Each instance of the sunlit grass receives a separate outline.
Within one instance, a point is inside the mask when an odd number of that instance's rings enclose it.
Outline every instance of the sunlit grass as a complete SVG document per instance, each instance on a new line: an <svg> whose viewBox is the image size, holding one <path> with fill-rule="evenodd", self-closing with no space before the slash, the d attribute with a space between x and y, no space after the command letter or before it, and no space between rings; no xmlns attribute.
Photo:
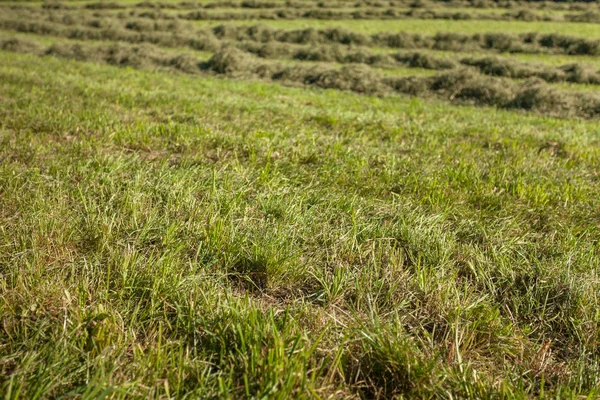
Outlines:
<svg viewBox="0 0 600 400"><path fill-rule="evenodd" d="M8 397L57 396L67 394L155 397L187 395L297 397L370 394L385 386L390 393L421 397L438 395L519 397L544 392L591 394L597 386L597 230L599 155L597 123L547 119L523 114L445 105L401 98L383 99L340 92L287 88L272 84L139 71L1 52L1 92L0 249L2 337L3 391ZM376 370L386 367L385 384Z"/></svg>

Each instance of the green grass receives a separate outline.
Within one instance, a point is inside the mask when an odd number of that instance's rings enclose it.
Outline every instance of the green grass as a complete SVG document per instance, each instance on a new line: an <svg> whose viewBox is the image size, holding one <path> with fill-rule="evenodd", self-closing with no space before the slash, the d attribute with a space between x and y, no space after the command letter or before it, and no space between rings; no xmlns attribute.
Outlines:
<svg viewBox="0 0 600 400"><path fill-rule="evenodd" d="M341 92L288 88L273 84L142 71L0 52L0 377L0 391L5 398L98 397L130 398L203 397L304 398L398 396L413 398L504 398L597 396L599 355L598 242L600 151L597 121L559 120L487 109L451 106L406 98L377 98Z"/></svg>
<svg viewBox="0 0 600 400"><path fill-rule="evenodd" d="M353 31L365 33L396 32L402 31L422 33L426 36L440 32L475 33L489 32L522 33L536 32L543 33L557 33L588 38L600 38L600 24L590 23L549 22L499 21L477 20L420 20L416 19L396 20L337 20L333 21L325 20L297 19L299 20L255 20L229 21L233 23L251 25L259 23L278 28L289 29L343 27ZM224 21L189 21L200 26L210 26L222 24Z"/></svg>

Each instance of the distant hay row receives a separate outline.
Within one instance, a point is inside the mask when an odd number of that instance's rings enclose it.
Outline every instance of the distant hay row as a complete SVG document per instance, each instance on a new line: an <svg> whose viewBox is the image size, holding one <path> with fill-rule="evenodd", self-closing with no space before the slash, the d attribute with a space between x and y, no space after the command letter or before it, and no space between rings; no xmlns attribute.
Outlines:
<svg viewBox="0 0 600 400"><path fill-rule="evenodd" d="M107 1L86 3L80 6L58 1L45 1L41 7L52 9L69 9L82 8L94 10L109 9L144 8L178 10L221 9L306 9L310 8L333 9L360 9L369 8L376 9L389 8L436 9L449 9L456 8L467 9L471 8L476 10L486 8L513 10L517 9L526 10L561 11L597 11L599 6L593 1L582 2L564 1L560 2L548 1L507 1L485 0L472 1L464 0L439 1L435 0L334 0L330 1L318 0L291 0L281 1L259 0L244 0L240 1L228 0L208 2L188 1L173 2L141 1L129 6L121 3Z"/></svg>
<svg viewBox="0 0 600 400"><path fill-rule="evenodd" d="M452 51L475 51L479 50L501 52L526 53L536 54L541 53L559 53L573 55L600 55L600 40L583 38L558 34L540 34L535 32L517 35L501 33L484 33L470 34L441 32L432 36L406 32L390 33L378 33L370 35L356 32L341 28L286 30L273 28L263 25L246 26L226 25L221 25L214 28L213 32L219 39L250 40L266 43L272 41L301 44L337 44L374 47L381 47L411 49L428 49Z"/></svg>
<svg viewBox="0 0 600 400"><path fill-rule="evenodd" d="M451 20L484 20L507 21L563 21L596 23L600 22L600 12L588 12L575 14L555 15L541 14L528 10L510 11L503 13L485 13L458 11L450 11L435 9L414 9L406 10L391 8L385 9L367 8L354 10L322 9L318 8L307 9L281 8L274 10L255 12L243 12L237 11L219 12L199 10L177 15L181 18L191 20L252 20L259 19L270 20L287 19L291 20L300 19L335 20L369 19L384 20L404 19Z"/></svg>
<svg viewBox="0 0 600 400"><path fill-rule="evenodd" d="M600 56L600 40L557 34L524 33L519 35L500 33L484 33L470 34L441 32L431 36L408 32L365 34L341 28L317 29L313 28L290 30L273 28L263 25L243 26L226 24L211 28L198 29L177 20L153 20L146 18L91 17L82 15L62 14L44 15L14 10L0 15L0 29L88 40L115 40L133 43L145 42L168 46L186 46L202 50L214 50L215 39L224 40L291 43L296 44L320 44L329 45L338 44L352 46L379 47L402 49L426 49L452 51L477 51L522 53L537 54L541 53Z"/></svg>
<svg viewBox="0 0 600 400"><path fill-rule="evenodd" d="M536 77L549 82L569 82L585 84L600 84L600 71L580 63L569 63L558 68L536 63L525 63L506 58L490 56L476 57L443 57L430 54L423 50L477 51L500 52L508 51L531 53L542 52L593 55L599 52L599 41L553 34L544 35L528 34L518 36L492 33L470 35L441 33L431 36L407 33L366 35L339 28L288 30L275 29L262 25L247 26L221 25L212 28L198 29L176 20L150 20L138 18L121 19L115 18L87 18L77 19L70 15L52 15L46 20L31 22L24 19L21 14L16 13L0 20L0 28L9 30L82 40L105 40L137 44L148 43L164 47L187 47L191 49L214 52L218 51L225 45L231 44L240 49L266 59L287 59L300 61L333 62L345 64L364 64L384 68L404 67L437 70L447 70L465 66L473 68L486 75L519 79ZM368 46L402 49L406 51L396 53L375 51Z"/></svg>
<svg viewBox="0 0 600 400"><path fill-rule="evenodd" d="M313 2L251 2L211 3L206 4L185 2L177 3L164 3L142 2L133 6L132 10L150 10L143 13L154 18L180 18L188 20L205 20L220 21L265 19L263 20L298 19L337 20L368 19L386 20L403 19L479 20L514 21L558 21L600 23L600 7L588 6L583 11L561 14L557 13L551 14L538 12L528 8L508 9L504 12L478 12L476 7L466 12L463 8L454 10L450 7L440 7L421 5L415 6L415 2L407 4L380 4L369 6L362 4L349 4L342 2L321 3ZM100 2L98 3L87 3L83 6L61 3L43 3L42 9L53 11L64 10L126 10L126 5L112 2ZM160 10L179 11L189 11L176 14L164 12ZM31 9L36 7L20 6L11 6L12 8Z"/></svg>

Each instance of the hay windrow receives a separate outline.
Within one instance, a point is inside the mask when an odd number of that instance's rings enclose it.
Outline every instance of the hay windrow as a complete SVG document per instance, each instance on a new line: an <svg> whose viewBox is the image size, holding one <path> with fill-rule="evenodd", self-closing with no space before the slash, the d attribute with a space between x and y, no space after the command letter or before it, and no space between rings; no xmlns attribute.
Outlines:
<svg viewBox="0 0 600 400"><path fill-rule="evenodd" d="M177 3L144 1L131 5L132 9L171 10L188 10L188 13L181 14L181 18L201 20L223 20L257 18L272 19L293 19L306 18L326 20L347 19L401 19L416 18L421 19L486 20L547 21L562 21L597 23L600 10L592 3L578 3L567 5L559 3L540 2L452 1L409 1L405 0L379 1L350 1L338 0L326 2L315 0L259 1L233 1L228 0L211 2L183 1ZM124 7L118 3L112 2L87 3L81 7L94 10L118 10ZM48 9L72 9L76 7L57 2L45 2L42 6ZM506 12L486 13L477 12L481 8L495 8L506 9ZM566 10L573 13L563 15L544 13L548 10ZM222 11L223 9L244 11L240 12ZM452 10L458 7L462 10Z"/></svg>
<svg viewBox="0 0 600 400"><path fill-rule="evenodd" d="M131 45L117 44L105 46L90 46L83 44L55 44L45 48L31 41L22 41L18 39L0 40L0 48L14 51L56 56L83 61L105 62L112 65L139 68L155 68L176 70L187 73L207 72L234 77L254 77L291 84L350 91L373 95L386 95L394 92L427 97L432 96L455 102L460 102L511 109L522 109L546 115L570 117L595 118L600 115L600 96L555 89L539 79L518 83L507 79L484 76L469 69L459 68L432 76L395 78L387 77L365 65L358 64L335 68L327 66L305 66L301 64L292 66L276 63L265 63L243 51L229 45L216 53L204 64L190 55L173 56L152 45Z"/></svg>
<svg viewBox="0 0 600 400"><path fill-rule="evenodd" d="M42 8L32 14L30 10L13 10L0 17L0 29L82 39L105 40L120 40L132 43L146 42L162 45L190 46L195 40L194 36L199 36L198 40L210 41L212 37L240 41L255 41L264 43L274 41L283 43L332 45L337 44L350 46L383 47L402 49L426 49L452 51L481 51L497 53L502 52L536 54L540 53L596 56L600 54L600 40L557 34L547 34L527 33L518 35L492 32L472 34L467 34L440 32L434 35L426 35L405 32L366 34L352 31L344 28L304 29L289 30L272 28L264 25L241 26L230 24L224 24L211 28L198 29L188 23L160 15L154 16L152 12L132 13L123 16L107 15L92 18L88 15L83 15L61 10L48 14ZM217 49L213 43L207 43L201 47L210 50ZM198 48L197 42L194 48Z"/></svg>
<svg viewBox="0 0 600 400"><path fill-rule="evenodd" d="M504 1L492 0L371 0L334 0L326 2L322 0L287 0L283 1L255 0L185 1L176 2L156 1L142 1L124 6L132 9L205 10L235 9L246 10L279 10L283 9L304 11L317 9L332 10L354 10L358 12L373 12L380 10L388 13L399 12L406 13L406 8L415 13L420 13L477 14L480 9L498 9L497 16L484 15L480 17L485 18L519 19L527 21L546 20L550 18L546 11L566 11L570 13L564 15L567 21L596 22L595 18L586 18L587 14L598 12L599 8L595 1L520 1L508 0ZM68 5L60 1L51 0L43 2L42 7L50 9L82 8L96 10L117 10L122 9L123 5L116 2L106 1L94 2L81 5ZM11 5L12 7L25 5ZM31 2L26 0L22 3Z"/></svg>
<svg viewBox="0 0 600 400"><path fill-rule="evenodd" d="M497 33L470 34L441 33L431 36L405 32L393 33L381 33L370 35L354 32L340 28L287 30L277 29L259 25L249 26L220 25L212 29L214 33L219 39L252 40L265 42L273 40L286 43L307 44L337 44L363 46L371 46L408 49L427 49L461 51L483 50L497 52L530 53L560 53L574 55L600 55L600 40L582 38L557 34L543 34L531 33L516 35Z"/></svg>
<svg viewBox="0 0 600 400"><path fill-rule="evenodd" d="M108 14L119 10L121 15L129 14L151 19L172 19L176 18L184 20L207 21L282 20L310 19L315 20L397 20L408 19L431 20L482 20L505 21L563 21L595 23L599 22L600 9L593 9L588 12L562 15L535 12L529 9L522 9L500 13L480 13L475 9L467 11L457 11L449 7L417 7L406 9L409 5L405 4L400 7L392 3L382 7L355 4L349 9L347 4L326 4L326 8L315 2L299 3L290 2L256 3L248 2L225 4L203 3L166 3L142 2L135 5L130 9L121 4L113 2L104 2L88 3L79 7L52 2L42 4L42 9L48 12L87 10ZM30 12L34 7L26 7ZM174 10L181 10L177 14Z"/></svg>
<svg viewBox="0 0 600 400"><path fill-rule="evenodd" d="M592 55L598 52L599 41L553 34L547 35L530 34L516 35L489 33L472 35L445 33L429 36L404 32L367 35L340 28L287 30L275 29L264 25L242 26L223 24L212 28L196 29L183 22L175 20L152 20L141 18L78 18L70 14L52 14L47 19L37 18L33 21L26 21L20 11L0 19L0 28L19 32L32 33L82 40L105 40L135 44L145 43L165 47L187 47L194 50L217 51L226 43L263 58L274 59L289 59L305 61L334 62L344 64L364 64L386 68L404 67L437 70L453 69L460 65L477 69L485 75L521 79L536 77L549 82L570 82L584 84L599 84L600 72L581 63L573 63L560 67L552 67L538 64L522 63L507 58L491 56L456 59L436 56L421 50L472 51L537 53L559 53ZM387 54L371 50L372 45L409 50L410 53Z"/></svg>
<svg viewBox="0 0 600 400"><path fill-rule="evenodd" d="M358 20L366 19L389 20L411 19L432 20L467 20L522 21L559 21L558 17L543 14L539 14L526 10L503 13L484 13L430 9L419 9L405 10L393 8L382 9L378 8L362 8L354 10L349 10L333 8L321 8L305 9L284 7L286 8L271 9L257 8L251 12L233 11L218 11L202 9L179 14L178 17L183 19L200 21L205 20L220 20L224 21L239 20L251 20L258 19L271 20L286 19L291 20L302 19L325 20L347 20L351 19ZM577 19L578 15L572 15L572 19Z"/></svg>
<svg viewBox="0 0 600 400"><path fill-rule="evenodd" d="M186 54L174 55L166 52L155 46L149 44L135 45L129 45L116 43L108 45L89 45L78 43L56 43L45 47L34 41L14 38L0 40L0 49L23 53L31 53L46 56L53 56L81 61L89 61L105 63L116 66L143 69L154 68L176 70L187 73L199 73L204 64L191 55Z"/></svg>
<svg viewBox="0 0 600 400"><path fill-rule="evenodd" d="M523 79L536 77L550 83L561 82L569 82L585 84L598 84L600 80L600 71L588 66L577 63L556 67L535 63L523 63L509 58L496 56L470 57L458 59L437 56L420 51L404 52L393 54L385 54L372 52L367 48L350 48L339 45L319 45L296 47L286 44L271 41L266 43L250 41L231 41L230 44L242 50L266 59L290 59L303 61L324 62L334 62L342 64L363 64L387 68L401 67L418 68L434 70L450 70L456 68L460 65L473 68L486 75L516 79Z"/></svg>

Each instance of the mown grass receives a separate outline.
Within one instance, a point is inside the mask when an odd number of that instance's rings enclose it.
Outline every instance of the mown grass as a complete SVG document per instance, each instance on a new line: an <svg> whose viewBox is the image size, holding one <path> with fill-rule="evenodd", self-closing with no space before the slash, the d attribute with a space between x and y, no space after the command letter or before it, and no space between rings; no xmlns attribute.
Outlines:
<svg viewBox="0 0 600 400"><path fill-rule="evenodd" d="M14 10L6 10L5 18L0 21L3 29L9 29L23 32L83 39L122 41L137 43L144 42L174 47L187 46L197 49L214 51L219 47L215 37L237 40L274 41L297 43L321 43L353 45L385 46L395 48L428 48L440 50L466 51L481 50L500 52L549 53L561 52L572 55L596 55L599 51L599 40L567 35L555 34L544 35L534 32L518 35L510 35L503 32L480 32L472 35L457 33L439 32L435 35L426 36L420 33L400 32L381 32L371 35L341 28L329 28L318 30L312 28L292 30L288 29L277 29L264 25L242 25L220 24L212 28L194 29L192 24L170 19L161 14L143 12L136 18L129 18L125 15L116 16L100 15L88 11L83 13L61 12L39 10L30 7Z"/></svg>
<svg viewBox="0 0 600 400"><path fill-rule="evenodd" d="M512 54L502 54L505 56L513 57L524 62L534 62L557 66L566 64L576 62L597 67L600 67L600 59L597 57L582 56L574 55L546 54L536 54L514 53Z"/></svg>
<svg viewBox="0 0 600 400"><path fill-rule="evenodd" d="M396 20L337 20L333 21L323 20L297 19L299 20L258 20L230 21L233 23L247 25L261 23L275 28L288 29L323 28L342 27L356 32L372 34L383 32L412 32L432 35L441 32L466 33L496 32L511 33L527 33L533 30L541 34L557 33L588 38L600 38L600 24L588 23L554 22L535 22L535 29L531 22L517 21L469 20L420 20L416 19ZM200 26L214 26L224 23L221 21L189 21Z"/></svg>
<svg viewBox="0 0 600 400"><path fill-rule="evenodd" d="M321 397L504 398L596 396L599 383L598 224L600 147L597 122L562 120L398 98L378 98L341 92L294 89L272 84L142 71L0 52L0 321L0 390L7 398L80 397Z"/></svg>
<svg viewBox="0 0 600 400"><path fill-rule="evenodd" d="M44 36L31 33L25 33L2 30L0 28L0 40L4 40L4 41L13 39L25 41L30 41L39 43L41 45L50 46L55 44L58 45L76 45L103 46L105 47L115 43L114 41L106 40L92 40L88 39L84 41L78 39L52 36ZM213 53L206 51L200 51L192 49L188 47L177 47L161 46L160 50L166 54L177 55L188 55L193 56L199 60L207 60L211 57Z"/></svg>

